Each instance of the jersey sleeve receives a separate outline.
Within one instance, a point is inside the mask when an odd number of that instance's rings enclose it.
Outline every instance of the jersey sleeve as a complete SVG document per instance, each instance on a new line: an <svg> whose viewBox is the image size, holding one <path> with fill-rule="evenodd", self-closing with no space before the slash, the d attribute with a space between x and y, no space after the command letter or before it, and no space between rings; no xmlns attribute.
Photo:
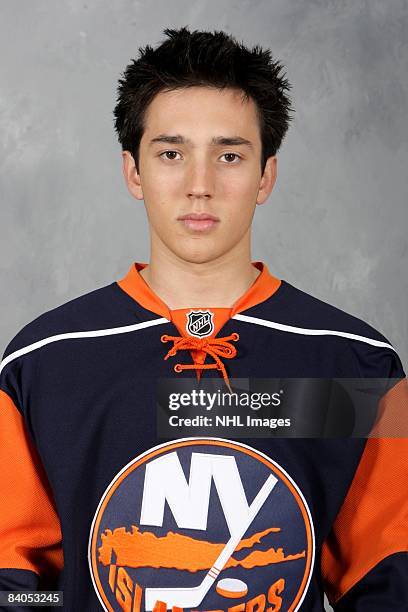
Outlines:
<svg viewBox="0 0 408 612"><path fill-rule="evenodd" d="M0 590L51 589L63 566L62 541L60 524L49 483L39 455L27 429L24 418L10 395L0 388L0 463L1 467L0 490Z"/></svg>
<svg viewBox="0 0 408 612"><path fill-rule="evenodd" d="M322 577L329 601L336 612L382 612L389 610L400 612L408 608L408 384L399 359L395 356L387 368L387 375L395 378L381 400L378 411L379 417L366 443L362 457L348 492L331 530L322 547L321 564Z"/></svg>

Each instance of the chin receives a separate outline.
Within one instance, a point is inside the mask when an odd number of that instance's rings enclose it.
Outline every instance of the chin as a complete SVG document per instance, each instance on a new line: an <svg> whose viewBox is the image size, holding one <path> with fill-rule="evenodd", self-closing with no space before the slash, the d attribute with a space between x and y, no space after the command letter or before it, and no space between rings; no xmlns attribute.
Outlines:
<svg viewBox="0 0 408 612"><path fill-rule="evenodd" d="M208 250L210 249L204 250L205 249L197 251L198 250L191 250L175 251L178 257L182 260L188 263L195 264L202 264L211 262L218 258L222 253L215 252Z"/></svg>
<svg viewBox="0 0 408 612"><path fill-rule="evenodd" d="M220 249L220 245L217 241L206 236L201 236L199 237L191 238L184 240L182 239L175 241L171 244L167 243L168 249L176 255L180 260L193 264L203 264L213 261L217 259L229 250L227 244L225 249Z"/></svg>
<svg viewBox="0 0 408 612"><path fill-rule="evenodd" d="M180 257L184 260L184 261L193 264L203 264L208 263L217 258L215 257L211 257L211 255L204 255L204 254L200 256L187 254L185 254Z"/></svg>

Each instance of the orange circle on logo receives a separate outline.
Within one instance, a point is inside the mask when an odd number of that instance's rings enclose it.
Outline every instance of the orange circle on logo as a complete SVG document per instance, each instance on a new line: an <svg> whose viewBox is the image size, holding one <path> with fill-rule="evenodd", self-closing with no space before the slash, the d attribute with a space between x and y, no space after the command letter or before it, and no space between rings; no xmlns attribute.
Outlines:
<svg viewBox="0 0 408 612"><path fill-rule="evenodd" d="M107 598L98 571L98 564L96 559L98 534L101 520L105 510L112 496L129 474L142 465L160 455L176 449L192 446L212 446L232 449L252 457L265 465L285 483L296 501L304 522L307 545L307 552L304 573L299 587L295 597L288 608L288 612L295 612L299 609L304 597L311 578L311 570L313 566L315 551L314 532L310 512L301 492L288 474L276 463L261 452L247 445L237 442L219 438L188 438L165 443L152 448L137 457L127 464L115 477L109 485L101 499L91 526L88 550L88 558L91 575L96 592L100 601L106 610L110 612L115 612Z"/></svg>

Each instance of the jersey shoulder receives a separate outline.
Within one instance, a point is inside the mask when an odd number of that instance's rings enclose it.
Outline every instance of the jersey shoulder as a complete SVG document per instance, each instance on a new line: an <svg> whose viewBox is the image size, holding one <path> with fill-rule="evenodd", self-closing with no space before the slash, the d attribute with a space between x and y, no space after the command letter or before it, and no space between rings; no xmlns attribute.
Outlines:
<svg viewBox="0 0 408 612"><path fill-rule="evenodd" d="M134 315L125 294L119 289L117 283L113 282L108 285L98 288L74 298L41 314L19 330L9 343L4 352L3 359L11 354L38 341L60 334L103 329L129 324L135 320Z"/></svg>
<svg viewBox="0 0 408 612"><path fill-rule="evenodd" d="M330 330L347 332L390 344L390 341L378 330L364 320L338 307L304 291L286 282L285 302L288 309L288 313L292 318L296 318L302 323L309 327L315 327L318 329L326 328Z"/></svg>
<svg viewBox="0 0 408 612"><path fill-rule="evenodd" d="M406 376L395 348L387 337L368 322L304 291L283 280L281 286L277 292L265 301L244 312L248 315L262 318L289 327L293 327L294 331L309 337L311 341L330 342L335 340L336 350L343 350L349 352L351 358L355 361L357 370L362 376L395 377Z"/></svg>

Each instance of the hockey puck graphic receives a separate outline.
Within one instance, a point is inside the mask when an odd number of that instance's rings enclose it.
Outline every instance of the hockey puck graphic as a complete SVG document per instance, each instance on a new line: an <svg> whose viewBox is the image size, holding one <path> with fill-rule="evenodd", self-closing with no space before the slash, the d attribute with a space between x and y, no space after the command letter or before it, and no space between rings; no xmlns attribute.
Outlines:
<svg viewBox="0 0 408 612"><path fill-rule="evenodd" d="M233 578L225 578L220 580L219 580L216 586L216 592L220 595L227 598L238 598L245 597L248 592L248 587L246 583L241 580Z"/></svg>

